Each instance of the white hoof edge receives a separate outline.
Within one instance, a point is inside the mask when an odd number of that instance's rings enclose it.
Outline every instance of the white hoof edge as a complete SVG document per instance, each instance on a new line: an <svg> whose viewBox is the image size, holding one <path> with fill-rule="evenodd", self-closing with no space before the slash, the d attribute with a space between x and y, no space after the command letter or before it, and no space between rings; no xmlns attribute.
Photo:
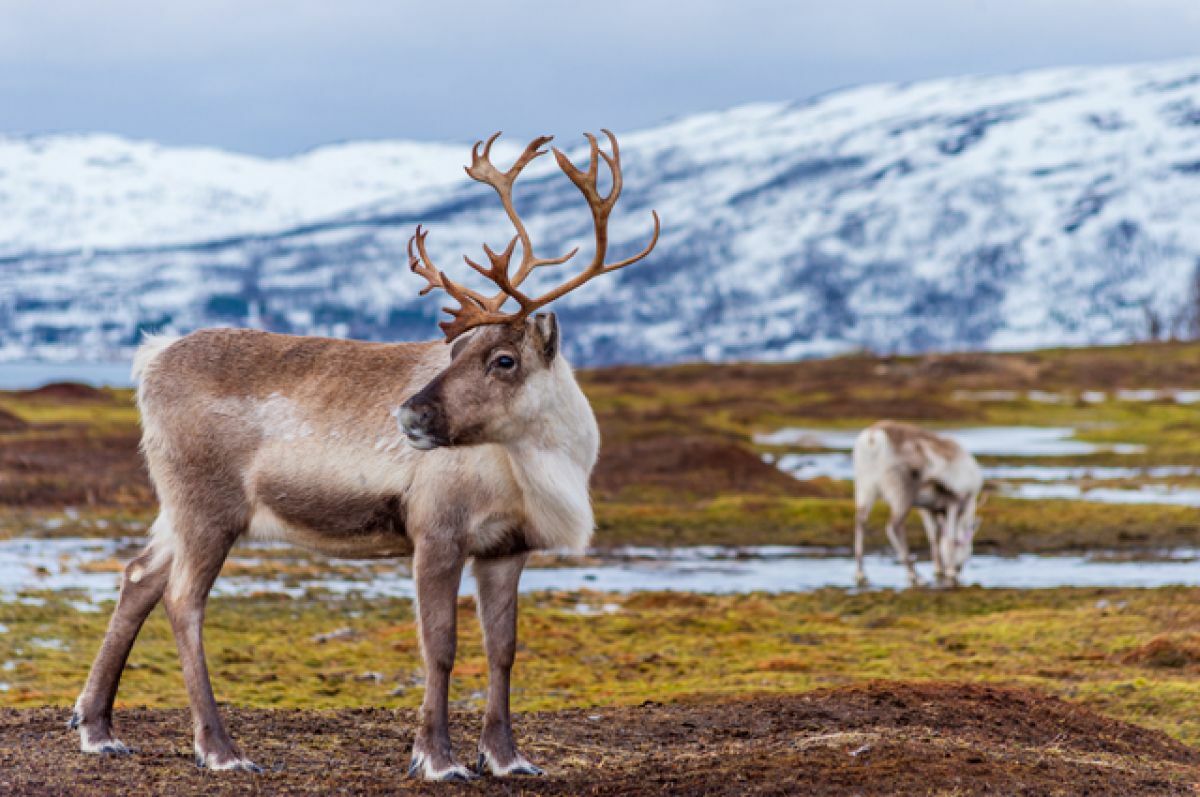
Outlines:
<svg viewBox="0 0 1200 797"><path fill-rule="evenodd" d="M432 761L429 756L422 753L414 753L408 772L409 777L420 777L427 781L468 781L479 777L474 772L461 765L455 764L439 769L434 768Z"/></svg>
<svg viewBox="0 0 1200 797"><path fill-rule="evenodd" d="M545 774L543 770L519 755L511 762L506 765L499 765L488 751L480 751L477 766L478 770L482 775L485 771L496 777L504 777L514 775L540 776Z"/></svg>
<svg viewBox="0 0 1200 797"><path fill-rule="evenodd" d="M79 706L83 700L82 695L76 702L67 726L69 730L78 730L80 735L80 751L86 754L123 756L132 754L134 750L117 739L111 736L111 726L108 734L103 738L93 738L93 732L83 723L83 714Z"/></svg>
<svg viewBox="0 0 1200 797"><path fill-rule="evenodd" d="M234 758L221 761L216 753L202 753L198 748L194 748L195 754L195 762L197 767L214 771L241 771L256 774L263 774L263 768L246 758Z"/></svg>
<svg viewBox="0 0 1200 797"><path fill-rule="evenodd" d="M87 729L83 728L80 733L80 749L82 753L100 755L115 755L120 756L133 754L133 750L117 739L111 738L100 740L92 740Z"/></svg>

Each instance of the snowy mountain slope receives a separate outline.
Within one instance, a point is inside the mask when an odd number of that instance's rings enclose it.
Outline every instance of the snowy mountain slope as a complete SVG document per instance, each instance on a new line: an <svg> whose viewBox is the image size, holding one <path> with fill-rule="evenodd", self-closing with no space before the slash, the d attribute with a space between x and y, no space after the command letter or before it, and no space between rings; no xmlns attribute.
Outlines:
<svg viewBox="0 0 1200 797"><path fill-rule="evenodd" d="M266 159L203 148L166 148L150 142L132 141L107 134L0 138L0 255L51 250L141 247L273 231L330 217L384 198L410 201L416 208L433 193L462 183L462 145L404 142L359 142L324 147L290 158Z"/></svg>
<svg viewBox="0 0 1200 797"><path fill-rule="evenodd" d="M1152 65L1070 69L861 87L797 104L761 104L690 117L622 137L626 192L611 224L616 256L639 249L649 231L649 208L659 209L665 230L657 252L639 265L597 281L561 302L570 353L583 362L795 357L865 346L884 352L1113 342L1195 330L1200 270L1200 60ZM468 148L403 143L347 144L278 162L208 151L172 150L100 136L0 141L0 357L121 355L144 328L186 329L218 323L385 339L432 337L438 300L416 298L421 281L406 271L403 247L416 222L430 226L430 254L445 269L464 274L459 256L511 236L493 194L462 175ZM519 205L544 255L590 240L590 223L575 190L547 157L530 166L519 187ZM114 152L129 152L135 167L111 166ZM505 163L523 142L511 141L495 160Z"/></svg>

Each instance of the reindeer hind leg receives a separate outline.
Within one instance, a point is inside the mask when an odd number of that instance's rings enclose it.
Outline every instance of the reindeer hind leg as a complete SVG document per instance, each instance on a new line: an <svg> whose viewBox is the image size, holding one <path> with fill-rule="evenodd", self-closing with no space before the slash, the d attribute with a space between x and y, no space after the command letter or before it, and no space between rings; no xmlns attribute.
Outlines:
<svg viewBox="0 0 1200 797"><path fill-rule="evenodd" d="M145 620L160 600L167 584L172 558L168 543L169 531L161 533L170 515L164 511L156 521L154 536L149 544L124 570L118 600L100 648L92 665L87 681L76 702L69 727L80 731L80 747L83 752L101 754L125 754L131 752L114 734L112 718L113 705L128 657Z"/></svg>
<svg viewBox="0 0 1200 797"><path fill-rule="evenodd" d="M245 522L204 522L192 514L177 519L179 536L169 584L163 600L175 637L193 717L195 761L199 767L217 770L239 770L258 773L263 770L244 756L231 739L220 716L213 692L205 658L202 631L208 595L233 543L245 529Z"/></svg>

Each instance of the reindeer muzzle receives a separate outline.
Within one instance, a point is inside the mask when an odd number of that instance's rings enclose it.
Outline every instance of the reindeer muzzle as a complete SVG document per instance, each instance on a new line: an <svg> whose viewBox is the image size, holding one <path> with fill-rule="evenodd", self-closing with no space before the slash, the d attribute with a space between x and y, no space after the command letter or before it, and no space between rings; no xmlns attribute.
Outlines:
<svg viewBox="0 0 1200 797"><path fill-rule="evenodd" d="M397 418L399 425L409 444L419 450L428 450L450 444L445 417L439 405L418 394L410 399L401 406Z"/></svg>

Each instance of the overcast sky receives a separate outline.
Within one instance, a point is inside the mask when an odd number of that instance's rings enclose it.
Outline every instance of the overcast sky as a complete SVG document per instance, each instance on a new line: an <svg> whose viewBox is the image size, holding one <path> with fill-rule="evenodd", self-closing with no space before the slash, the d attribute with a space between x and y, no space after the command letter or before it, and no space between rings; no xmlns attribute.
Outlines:
<svg viewBox="0 0 1200 797"><path fill-rule="evenodd" d="M1043 66L1132 62L1200 55L1200 0L739 0L598 0L594 2L405 0L0 0L0 132L103 130L176 144L206 144L267 155L283 155L328 142L357 138L472 139L498 128L520 138L544 131L567 135L602 126L629 131L687 113L761 100L790 100L857 83L1018 70Z"/></svg>

